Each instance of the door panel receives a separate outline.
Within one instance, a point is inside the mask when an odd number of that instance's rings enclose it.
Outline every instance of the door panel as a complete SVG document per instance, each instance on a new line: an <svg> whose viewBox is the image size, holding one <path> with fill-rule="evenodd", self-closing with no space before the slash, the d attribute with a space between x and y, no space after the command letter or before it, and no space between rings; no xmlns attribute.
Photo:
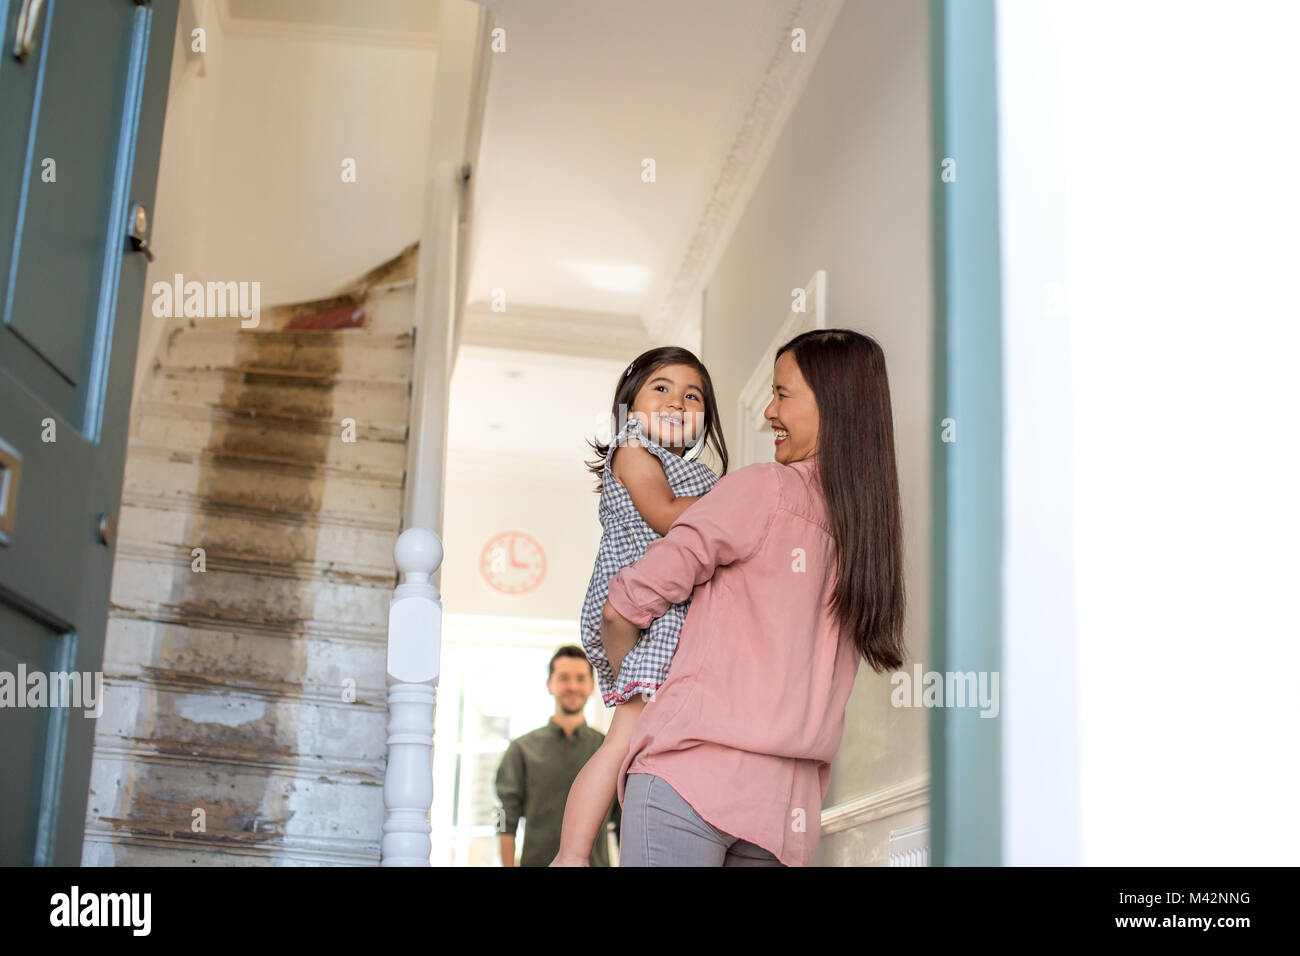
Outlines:
<svg viewBox="0 0 1300 956"><path fill-rule="evenodd" d="M39 837L40 831L54 825L56 805L41 801L42 791L55 791L60 782L60 740L71 712L59 709L27 706L25 694L21 706L17 701L5 707L4 732L0 736L0 759L5 767L29 767L31 772L8 779L0 790L0 842L6 862L46 862L52 842ZM0 647L0 672L16 675L38 671L46 673L60 669L60 663L71 659L76 636L44 624L0 602L0 634L5 635ZM22 851L22 858L14 857L12 850Z"/></svg>
<svg viewBox="0 0 1300 956"><path fill-rule="evenodd" d="M40 114L52 121L36 120L22 171L25 193L19 209L19 254L11 263L12 290L5 311L6 325L73 387L64 415L80 425L76 412L85 407L84 391L91 354L104 260L103 240L108 231L116 161L128 84L90 82L80 65L94 61L96 76L126 78L136 39L136 22L131 5L114 2L59 2L53 13L41 64ZM44 182L48 159L54 161L55 183ZM39 264L39 268L22 268L27 259Z"/></svg>
<svg viewBox="0 0 1300 956"><path fill-rule="evenodd" d="M113 560L112 533L101 537L100 518L115 522L120 502L130 397L145 279L145 259L126 239L126 216L133 201L152 207L178 0L46 0L31 53L21 63L11 52L21 1L0 0L0 122L0 319L0 438L20 461L21 473L8 543L0 544L0 674L36 673L81 673L92 687L101 667ZM0 792L0 864L79 864L95 723L75 701L73 707L0 707L0 756L7 771Z"/></svg>

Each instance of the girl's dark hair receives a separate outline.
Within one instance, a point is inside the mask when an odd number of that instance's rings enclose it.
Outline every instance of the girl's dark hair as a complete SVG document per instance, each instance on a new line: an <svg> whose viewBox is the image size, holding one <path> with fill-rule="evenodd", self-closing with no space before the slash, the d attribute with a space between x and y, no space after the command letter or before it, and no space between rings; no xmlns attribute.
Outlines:
<svg viewBox="0 0 1300 956"><path fill-rule="evenodd" d="M660 347L641 353L625 370L615 390L611 411L611 440L630 415L634 398L657 370L665 366L679 364L693 367L700 374L705 408L704 425L692 446L698 452L693 460L698 460L703 447L711 447L719 459L721 467L720 476L727 473L728 455L721 427L715 394L708 371L696 356L687 349L676 347ZM596 450L596 460L586 462L589 471L596 475L596 493L603 491L603 474L605 461L610 451L610 444L588 440L588 444Z"/></svg>
<svg viewBox="0 0 1300 956"><path fill-rule="evenodd" d="M851 634L860 653L877 673L897 669L904 661L903 624L906 603L903 573L901 511L893 435L892 407L883 349L872 339L853 330L831 329L803 332L779 348L776 357L790 351L815 399L819 416L818 471L839 559L831 604L843 632Z"/></svg>

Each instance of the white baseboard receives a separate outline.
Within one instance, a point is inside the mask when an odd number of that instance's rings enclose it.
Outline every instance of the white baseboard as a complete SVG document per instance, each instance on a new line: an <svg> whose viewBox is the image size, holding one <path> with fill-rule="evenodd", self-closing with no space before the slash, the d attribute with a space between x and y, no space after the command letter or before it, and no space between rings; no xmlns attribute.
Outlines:
<svg viewBox="0 0 1300 956"><path fill-rule="evenodd" d="M928 806L930 802L930 779L927 773L825 808L821 815L821 833L823 837L915 809Z"/></svg>

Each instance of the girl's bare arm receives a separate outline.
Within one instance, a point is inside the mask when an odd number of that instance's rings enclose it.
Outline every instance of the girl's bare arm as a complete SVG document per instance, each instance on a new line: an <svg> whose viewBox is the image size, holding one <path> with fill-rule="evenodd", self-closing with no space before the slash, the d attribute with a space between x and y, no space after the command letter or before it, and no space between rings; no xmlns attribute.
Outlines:
<svg viewBox="0 0 1300 956"><path fill-rule="evenodd" d="M672 524L699 496L674 496L661 463L658 458L634 439L630 439L626 444L615 449L612 467L615 476L628 491L637 510L651 527L661 536L665 535Z"/></svg>
<svg viewBox="0 0 1300 956"><path fill-rule="evenodd" d="M602 610L602 626L601 635L602 645L614 674L618 676L623 660L640 638L640 629L621 615L607 599Z"/></svg>

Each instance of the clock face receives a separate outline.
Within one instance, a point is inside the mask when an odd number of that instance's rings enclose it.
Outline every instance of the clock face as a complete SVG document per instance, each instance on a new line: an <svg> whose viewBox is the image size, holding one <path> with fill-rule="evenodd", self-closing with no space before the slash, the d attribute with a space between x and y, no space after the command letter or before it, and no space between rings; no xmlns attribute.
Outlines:
<svg viewBox="0 0 1300 956"><path fill-rule="evenodd" d="M537 541L523 532L509 531L494 536L486 543L480 558L480 570L487 583L499 592L509 595L520 595L534 590L542 581L546 568L544 551Z"/></svg>

